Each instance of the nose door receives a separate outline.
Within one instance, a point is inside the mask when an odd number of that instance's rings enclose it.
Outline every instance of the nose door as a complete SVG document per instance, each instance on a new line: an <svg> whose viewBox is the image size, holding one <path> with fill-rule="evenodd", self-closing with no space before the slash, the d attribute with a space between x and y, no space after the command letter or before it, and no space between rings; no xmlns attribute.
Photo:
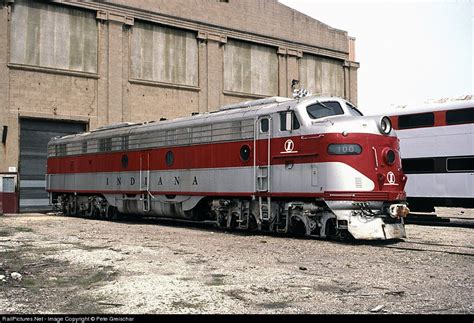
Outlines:
<svg viewBox="0 0 474 323"><path fill-rule="evenodd" d="M150 195L149 191L150 187L150 157L149 153L145 153L140 155L140 174L139 178L140 184L140 191L142 195L143 207L144 212L150 212Z"/></svg>

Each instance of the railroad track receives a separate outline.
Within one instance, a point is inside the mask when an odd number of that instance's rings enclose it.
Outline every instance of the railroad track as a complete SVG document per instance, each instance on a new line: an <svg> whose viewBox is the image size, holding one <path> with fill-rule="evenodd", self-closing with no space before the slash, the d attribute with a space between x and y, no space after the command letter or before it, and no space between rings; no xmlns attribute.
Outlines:
<svg viewBox="0 0 474 323"><path fill-rule="evenodd" d="M412 224L421 225L436 226L457 227L474 228L474 219L465 217L439 217L438 215L431 213L410 213L405 220L405 224Z"/></svg>

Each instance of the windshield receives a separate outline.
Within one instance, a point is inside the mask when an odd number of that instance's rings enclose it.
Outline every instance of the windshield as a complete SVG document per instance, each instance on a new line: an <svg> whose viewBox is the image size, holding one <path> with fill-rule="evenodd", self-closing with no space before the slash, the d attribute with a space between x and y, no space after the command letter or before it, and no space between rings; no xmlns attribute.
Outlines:
<svg viewBox="0 0 474 323"><path fill-rule="evenodd" d="M315 119L321 118L329 116L339 115L343 115L345 113L344 112L341 106L338 102L334 101L330 101L328 102L319 102L315 104L311 105L307 107L307 111L310 118Z"/></svg>
<svg viewBox="0 0 474 323"><path fill-rule="evenodd" d="M346 103L349 109L350 114L354 116L363 116L363 114L353 105L347 102Z"/></svg>

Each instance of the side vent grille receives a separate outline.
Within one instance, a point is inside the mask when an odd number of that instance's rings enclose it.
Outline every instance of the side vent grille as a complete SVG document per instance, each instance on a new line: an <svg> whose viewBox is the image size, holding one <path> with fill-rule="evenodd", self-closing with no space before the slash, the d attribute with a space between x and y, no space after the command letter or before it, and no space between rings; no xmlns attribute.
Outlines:
<svg viewBox="0 0 474 323"><path fill-rule="evenodd" d="M355 182L356 188L361 189L362 189L362 179L360 177L356 177L355 180Z"/></svg>

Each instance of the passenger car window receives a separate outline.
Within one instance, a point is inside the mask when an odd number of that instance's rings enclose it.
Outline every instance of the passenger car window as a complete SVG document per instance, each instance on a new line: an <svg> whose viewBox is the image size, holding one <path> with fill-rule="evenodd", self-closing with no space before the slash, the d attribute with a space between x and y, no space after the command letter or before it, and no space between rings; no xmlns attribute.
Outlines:
<svg viewBox="0 0 474 323"><path fill-rule="evenodd" d="M429 127L434 125L434 114L431 112L427 113L425 113L399 116L398 123L399 129L406 129L424 127Z"/></svg>
<svg viewBox="0 0 474 323"><path fill-rule="evenodd" d="M404 172L404 173L408 174L425 173L433 173L435 169L435 162L433 158L414 158L410 159L403 159L402 162L402 168Z"/></svg>
<svg viewBox="0 0 474 323"><path fill-rule="evenodd" d="M447 161L447 171L449 172L464 171L474 171L474 158L472 157L468 157L466 158L448 158Z"/></svg>
<svg viewBox="0 0 474 323"><path fill-rule="evenodd" d="M334 101L329 101L331 102L319 102L315 104L311 105L307 107L307 112L311 119L317 119L329 116L339 115L343 115L344 113L343 109L342 108L338 102Z"/></svg>
<svg viewBox="0 0 474 323"><path fill-rule="evenodd" d="M474 121L474 108L469 108L465 109L461 109L448 111L446 113L446 123L449 125L458 124L473 123Z"/></svg>

